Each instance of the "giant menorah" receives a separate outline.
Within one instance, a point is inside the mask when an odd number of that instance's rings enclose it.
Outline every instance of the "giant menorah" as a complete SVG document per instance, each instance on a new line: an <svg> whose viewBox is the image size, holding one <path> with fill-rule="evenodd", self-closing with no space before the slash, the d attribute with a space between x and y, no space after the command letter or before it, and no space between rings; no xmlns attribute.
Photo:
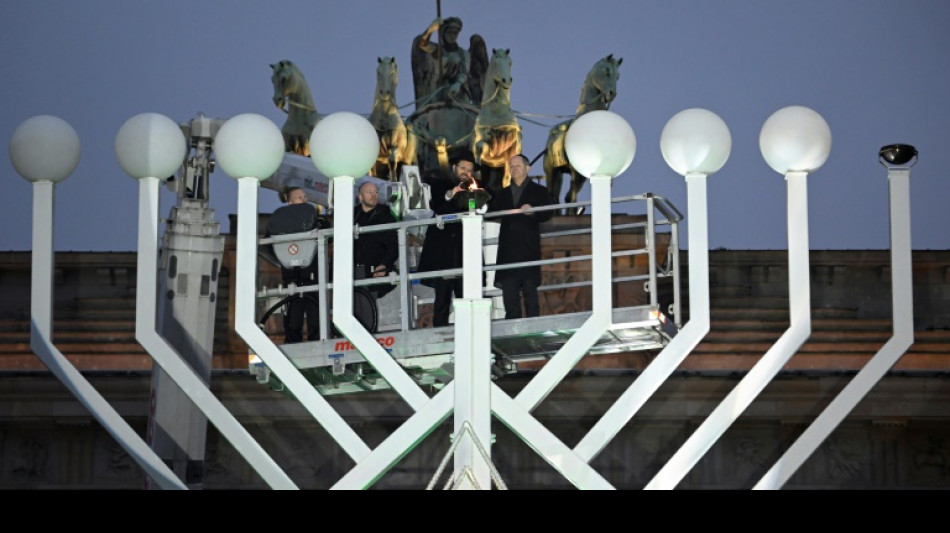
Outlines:
<svg viewBox="0 0 950 533"><path fill-rule="evenodd" d="M257 325L254 300L258 255L257 211L260 181L275 173L285 150L279 129L265 117L246 113L226 121L214 141L217 163L238 185L237 280L234 329L356 464L333 485L339 489L368 488L448 417L454 416L452 489L506 488L491 461L491 419L497 417L578 489L612 489L590 463L630 420L710 330L706 178L724 167L731 150L731 137L725 123L711 111L693 108L674 115L663 130L660 146L668 166L685 178L688 196L690 312L689 321L572 449L541 424L532 412L612 325L610 218L610 186L632 163L638 145L633 130L622 117L604 110L579 116L568 131L566 143L570 160L591 182L592 284L593 308L588 319L515 397L508 396L490 378L491 300L482 296L482 216L473 211L463 215L464 295L455 301L455 378L430 398L353 315L352 291L333 290L333 323L410 407L414 413L378 446L370 448ZM822 117L810 108L791 106L776 111L762 126L759 143L764 160L786 180L790 327L662 467L645 488L674 489L811 335L807 179L825 163L831 148L831 131ZM294 482L261 447L156 330L156 276L159 228L158 185L181 165L186 144L179 126L165 116L149 113L130 118L117 133L116 154L124 171L139 181L139 230L136 338L157 363L272 489L297 488ZM56 185L74 171L80 156L79 138L68 123L46 114L26 120L14 132L10 148L15 171L34 184L31 349L160 487L170 489L187 488L52 343L53 202ZM779 489L913 343L909 182L909 146L895 145L881 150L889 181L893 335L753 488ZM354 113L337 113L324 118L313 131L310 141L313 164L333 181L335 216L334 286L352 286L353 183L374 164L379 144L374 128Z"/></svg>

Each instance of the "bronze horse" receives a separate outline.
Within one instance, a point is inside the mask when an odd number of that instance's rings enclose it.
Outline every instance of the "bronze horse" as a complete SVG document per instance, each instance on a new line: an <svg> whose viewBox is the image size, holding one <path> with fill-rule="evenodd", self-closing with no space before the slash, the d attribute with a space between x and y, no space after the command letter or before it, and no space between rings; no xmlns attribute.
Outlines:
<svg viewBox="0 0 950 533"><path fill-rule="evenodd" d="M307 82L298 67L291 60L282 60L270 65L273 71L271 78L274 90L273 101L276 106L287 113L287 119L281 129L287 152L309 156L309 140L313 129L319 119Z"/></svg>
<svg viewBox="0 0 950 533"><path fill-rule="evenodd" d="M563 174L569 174L571 178L570 188L564 198L564 203L575 203L586 179L571 166L565 151L564 144L567 131L574 120L585 113L595 110L607 110L616 95L619 76L619 68L623 58L615 58L610 54L596 62L587 74L581 89L577 111L574 118L556 125L550 130L544 153L543 166L547 184L552 200L557 202L560 195ZM584 210L574 210L578 214Z"/></svg>
<svg viewBox="0 0 950 533"><path fill-rule="evenodd" d="M414 165L416 161L416 143L414 134L406 125L395 102L396 90L398 83L398 69L394 57L378 57L377 78L373 108L367 120L375 127L380 141L380 150L376 162L369 175L393 181L398 179L398 169L403 165Z"/></svg>
<svg viewBox="0 0 950 533"><path fill-rule="evenodd" d="M511 107L510 93L512 81L510 49L493 49L483 84L482 99L479 113L476 118L471 146L476 165L481 165L483 181L492 189L505 184L500 182L508 179L508 160L521 152L522 142L522 129Z"/></svg>

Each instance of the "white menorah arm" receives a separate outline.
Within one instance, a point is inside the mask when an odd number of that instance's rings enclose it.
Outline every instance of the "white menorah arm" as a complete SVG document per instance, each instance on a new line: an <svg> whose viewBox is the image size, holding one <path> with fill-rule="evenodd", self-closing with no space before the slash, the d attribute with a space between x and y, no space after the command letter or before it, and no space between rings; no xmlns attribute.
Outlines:
<svg viewBox="0 0 950 533"><path fill-rule="evenodd" d="M612 440L646 402L676 369L708 332L710 328L707 204L706 185L707 175L693 173L686 176L689 214L688 226L689 242L689 254L690 320L595 424L574 448L575 453L589 462Z"/></svg>
<svg viewBox="0 0 950 533"><path fill-rule="evenodd" d="M450 416L454 408L455 386L454 382L450 382L403 423L368 455L360 461L330 488L340 490L356 490L367 489L389 469L407 454L439 425Z"/></svg>
<svg viewBox="0 0 950 533"><path fill-rule="evenodd" d="M139 179L139 224L137 266L136 307L136 339L157 363L221 433L248 462L269 486L275 489L294 489L298 488L287 475L223 404L212 393L194 371L156 330L157 276L159 233L159 180L155 178Z"/></svg>
<svg viewBox="0 0 950 533"><path fill-rule="evenodd" d="M547 362L516 397L517 403L530 412L537 407L589 351L612 324L612 318L611 219L611 177L594 175L589 178L591 185L591 240L592 254L591 267L592 289L592 312L589 318Z"/></svg>
<svg viewBox="0 0 950 533"><path fill-rule="evenodd" d="M238 178L238 231L236 247L236 262L235 330L271 371L277 376L300 403L330 434L349 456L357 461L370 454L369 447L290 361L286 356L258 326L255 316L255 304L258 251L258 232L257 227L259 182L255 177Z"/></svg>
<svg viewBox="0 0 950 533"><path fill-rule="evenodd" d="M55 183L48 181L34 181L32 254L31 307L31 348L49 369L91 413L130 456L161 488L184 490L188 488L121 416L52 343L53 259L53 198Z"/></svg>
<svg viewBox="0 0 950 533"><path fill-rule="evenodd" d="M811 334L810 287L808 229L807 174L803 172L789 172L785 175L788 192L787 202L788 236L790 327L762 357L678 450L645 487L647 489L673 489L752 402L808 338Z"/></svg>
<svg viewBox="0 0 950 533"><path fill-rule="evenodd" d="M892 321L893 335L801 435L754 487L754 489L780 489L812 454L818 447L893 366L914 342L912 263L909 176L909 169L892 169L888 172L890 205L891 280L892 290Z"/></svg>

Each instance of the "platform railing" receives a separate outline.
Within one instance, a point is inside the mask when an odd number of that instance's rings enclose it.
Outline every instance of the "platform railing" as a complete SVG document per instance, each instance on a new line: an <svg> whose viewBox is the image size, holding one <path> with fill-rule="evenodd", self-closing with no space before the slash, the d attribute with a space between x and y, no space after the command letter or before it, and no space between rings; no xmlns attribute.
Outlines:
<svg viewBox="0 0 950 533"><path fill-rule="evenodd" d="M612 225L612 234L642 230L644 237L643 247L612 251L613 259L643 255L647 256L648 273L613 277L613 284L643 282L651 307L659 310L659 282L666 278L672 285L673 300L667 311L678 328L681 324L680 282L678 226L684 216L664 197L650 193L612 198L613 205L641 205L640 213L614 213L620 216L644 216L644 221L631 222L625 221ZM389 283L396 286L400 301L400 317L399 331L411 331L416 317L416 306L432 302L425 298L413 300L412 285L427 279L460 277L464 269L456 268L425 272L412 272L410 236L422 239L428 226L460 223L461 212L424 219L355 227L355 238L374 232L397 231L399 248L398 271L383 277L354 280L353 286L360 287ZM314 285L265 287L258 291L257 297L262 300L287 297L292 294L316 293L319 304L321 341L331 338L329 304L333 287L328 270L334 228L327 228L308 232L260 238L259 244L263 247L286 242L317 239L317 279ZM592 255L586 254L499 265L485 262L485 271L490 272L536 265L541 266L591 261ZM496 222L506 216L522 216L527 213L590 207L590 202L576 202L537 207L522 211L518 209L488 212L483 215L485 222ZM541 240L591 234L591 227L576 227L567 229L550 229L541 233ZM544 284L538 288L539 292L591 287L592 281L582 281ZM657 243L661 234L667 234L667 251L661 261L657 256ZM484 297L501 296L501 291L493 287L484 287ZM483 238L483 246L497 245L499 239L495 237Z"/></svg>

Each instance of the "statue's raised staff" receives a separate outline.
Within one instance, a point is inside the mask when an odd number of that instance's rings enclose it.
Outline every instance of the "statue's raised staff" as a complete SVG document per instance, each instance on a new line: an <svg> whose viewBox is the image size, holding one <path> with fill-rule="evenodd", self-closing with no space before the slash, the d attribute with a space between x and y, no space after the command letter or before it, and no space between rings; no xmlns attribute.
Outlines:
<svg viewBox="0 0 950 533"><path fill-rule="evenodd" d="M472 133L481 100L474 96L480 94L487 54L484 40L477 34L471 36L468 50L458 44L458 38L463 24L458 17L435 18L424 32L413 39L411 54L416 109L407 120L420 140L417 159L421 167L433 168L439 165L437 146L443 142L449 157L461 151L468 151ZM439 32L438 43L433 43L430 38L435 32Z"/></svg>
<svg viewBox="0 0 950 533"><path fill-rule="evenodd" d="M298 67L291 60L283 60L270 65L272 69L273 101L276 106L287 113L287 118L281 129L285 144L286 151L309 157L309 139L314 127L319 119L308 84Z"/></svg>
<svg viewBox="0 0 950 533"><path fill-rule="evenodd" d="M580 92L579 104L574 118L556 125L550 130L544 153L543 167L552 200L556 202L560 196L563 174L570 174L570 187L564 198L564 203L575 203L586 179L573 168L568 160L564 145L567 130L576 118L590 111L599 110L607 110L617 93L617 81L619 77L619 68L623 58L615 58L610 54L596 62L586 76Z"/></svg>
<svg viewBox="0 0 950 533"><path fill-rule="evenodd" d="M507 167L510 159L521 152L522 142L522 129L511 107L510 93L512 81L510 49L493 49L492 56L485 77L481 106L475 122L472 149L476 164L481 166L483 182L492 190L507 184L502 183L503 179L509 175Z"/></svg>
<svg viewBox="0 0 950 533"><path fill-rule="evenodd" d="M398 69L394 57L378 58L376 90L372 110L368 118L369 122L375 127L380 140L380 149L376 164L370 171L370 175L383 179L394 180L398 179L398 172L402 165L414 165L416 158L416 144L413 132L406 126L395 101L398 82Z"/></svg>

